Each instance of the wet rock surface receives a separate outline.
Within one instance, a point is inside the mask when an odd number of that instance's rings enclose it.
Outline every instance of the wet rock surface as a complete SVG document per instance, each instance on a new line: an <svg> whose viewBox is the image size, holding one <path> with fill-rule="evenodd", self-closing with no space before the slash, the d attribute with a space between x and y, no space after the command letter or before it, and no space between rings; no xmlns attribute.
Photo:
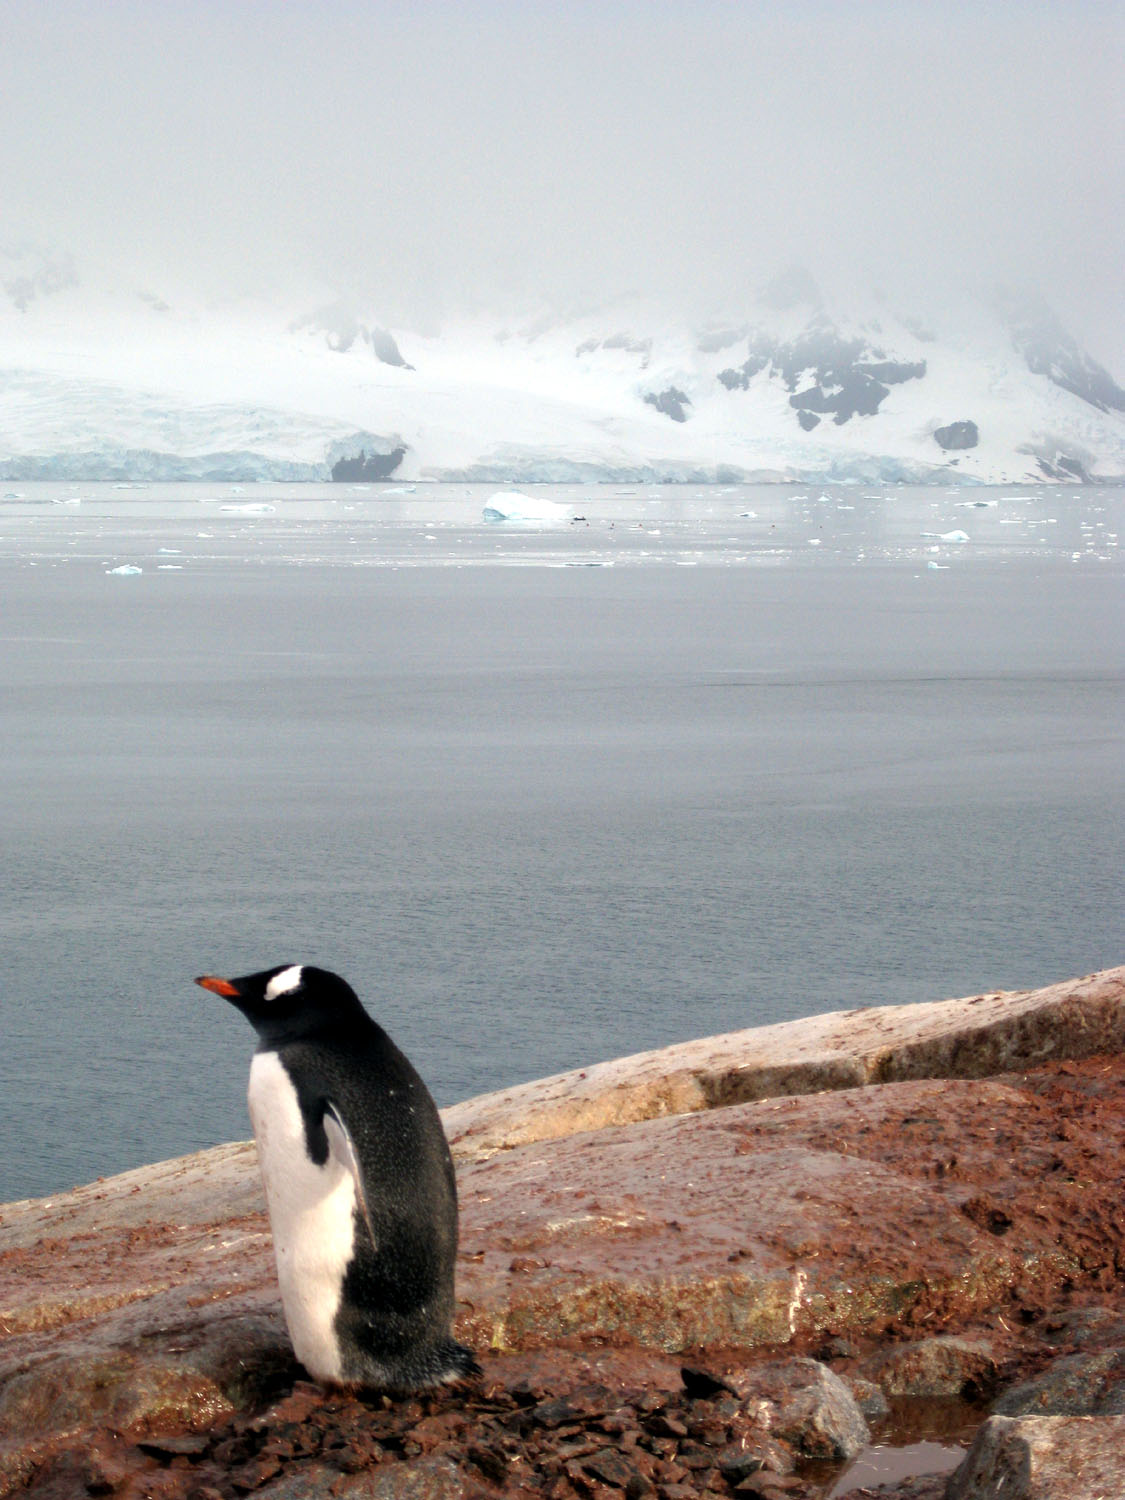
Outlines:
<svg viewBox="0 0 1125 1500"><path fill-rule="evenodd" d="M284 1332L252 1145L223 1147L48 1199L0 1207L0 1492L228 1500L240 1495L528 1496L686 1500L711 1494L823 1496L869 1433L929 1433L921 1408L996 1399L995 1411L1035 1421L1056 1410L1118 1422L1125 1360L1125 1055L1110 1042L1122 1028L1122 970L1027 997L994 997L902 1011L814 1019L764 1045L739 1038L723 1066L718 1040L668 1050L662 1097L655 1053L576 1082L572 1134L559 1127L565 1089L546 1079L548 1137L528 1139L531 1094L525 1089L460 1107L459 1180L463 1212L456 1332L482 1355L483 1380L434 1397L393 1404L307 1385ZM903 1478L894 1495L922 1500L925 1488ZM926 1077L939 1064L971 1076ZM815 1076L827 1092L792 1093Z"/></svg>

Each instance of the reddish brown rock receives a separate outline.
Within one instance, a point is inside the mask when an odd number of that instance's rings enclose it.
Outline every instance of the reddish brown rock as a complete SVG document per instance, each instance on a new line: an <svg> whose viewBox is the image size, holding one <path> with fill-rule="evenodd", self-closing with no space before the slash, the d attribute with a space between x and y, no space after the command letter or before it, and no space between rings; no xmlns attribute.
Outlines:
<svg viewBox="0 0 1125 1500"><path fill-rule="evenodd" d="M887 1395L917 1397L960 1397L980 1401L992 1395L998 1380L998 1367L993 1351L985 1341L947 1335L898 1344L879 1352L863 1368Z"/></svg>
<svg viewBox="0 0 1125 1500"><path fill-rule="evenodd" d="M195 1465L198 1500L237 1470L245 1494L300 1478L327 1451L321 1419L339 1427L334 1481L458 1451L458 1485L495 1487L503 1456L511 1493L557 1439L550 1500L594 1500L622 1489L582 1462L610 1446L633 1453L632 1500L664 1485L726 1486L711 1445L737 1396L680 1389L678 1357L729 1376L789 1343L795 1353L826 1347L847 1362L891 1334L899 1346L969 1329L1010 1361L1022 1327L1050 1314L1061 1345L1069 1328L1095 1341L1122 1320L1120 1247L1125 1233L1125 1058L1072 1056L1117 1033L1122 970L1086 981L1028 995L918 1007L803 1023L807 1057L773 1039L752 1079L743 1053L732 1057L720 1088L716 1043L695 1044L708 1058L707 1107L496 1150L513 1112L502 1097L486 1131L480 1100L461 1144L462 1247L457 1331L486 1356L486 1381L506 1369L505 1408L517 1448L477 1443L488 1473L465 1457L468 1438L446 1407L414 1417L411 1438L329 1413L317 1388L299 1384L282 1323L268 1233L249 1146L225 1147L48 1199L0 1208L0 1492L27 1483L64 1485L50 1467L65 1449L113 1427L127 1445L267 1411L268 1439L234 1431ZM835 1075L844 1041L882 1075L921 1068L926 1057L966 1071L1041 1048L1055 1026L1064 1060L996 1078L920 1079L789 1097L736 1100L781 1082ZM169 1500L194 1456L133 1449L130 1464L157 1464ZM816 1076L811 1048L817 1028L836 1048ZM1099 1302L1106 1316L1080 1331L1081 1300Z"/></svg>

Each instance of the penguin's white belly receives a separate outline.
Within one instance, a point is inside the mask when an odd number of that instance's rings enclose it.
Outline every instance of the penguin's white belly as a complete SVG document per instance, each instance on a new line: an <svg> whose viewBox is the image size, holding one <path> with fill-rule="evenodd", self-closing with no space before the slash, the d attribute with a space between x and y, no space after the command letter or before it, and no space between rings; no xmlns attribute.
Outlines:
<svg viewBox="0 0 1125 1500"><path fill-rule="evenodd" d="M324 1165L318 1167L308 1156L304 1124L294 1085L275 1051L255 1054L250 1071L248 1099L272 1230L280 1289L288 1328L296 1355L316 1380L341 1380L343 1375L341 1352L335 1326L345 1274L353 1253L355 1188L350 1172L330 1153Z"/></svg>

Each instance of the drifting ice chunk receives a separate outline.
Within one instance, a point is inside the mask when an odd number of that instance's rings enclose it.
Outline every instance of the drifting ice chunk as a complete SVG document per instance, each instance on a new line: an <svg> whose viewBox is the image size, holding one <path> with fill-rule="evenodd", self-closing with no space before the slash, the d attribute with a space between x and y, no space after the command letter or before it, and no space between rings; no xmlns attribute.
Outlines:
<svg viewBox="0 0 1125 1500"><path fill-rule="evenodd" d="M141 574L143 571L141 567L129 564L125 564L106 570L107 575L130 576Z"/></svg>
<svg viewBox="0 0 1125 1500"><path fill-rule="evenodd" d="M483 509L483 519L490 522L517 521L535 521L562 523L570 520L570 511L556 502L515 492L495 492Z"/></svg>
<svg viewBox="0 0 1125 1500"><path fill-rule="evenodd" d="M949 570L949 565L936 562L931 560L927 562L927 568L930 570Z"/></svg>
<svg viewBox="0 0 1125 1500"><path fill-rule="evenodd" d="M267 514L276 512L276 507L271 504L260 502L255 503L233 504L225 504L220 506L221 511L245 514Z"/></svg>
<svg viewBox="0 0 1125 1500"><path fill-rule="evenodd" d="M928 532L922 532L923 537L940 540L949 543L967 543L970 539L967 533L962 530L956 529L949 532L940 534Z"/></svg>

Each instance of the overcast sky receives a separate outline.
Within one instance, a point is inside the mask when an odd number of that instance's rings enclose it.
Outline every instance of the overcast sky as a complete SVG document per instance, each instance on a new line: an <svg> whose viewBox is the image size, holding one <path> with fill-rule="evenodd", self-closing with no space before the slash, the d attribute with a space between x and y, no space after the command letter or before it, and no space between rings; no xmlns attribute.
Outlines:
<svg viewBox="0 0 1125 1500"><path fill-rule="evenodd" d="M272 290L316 278L392 318L476 302L559 300L641 290L693 309L729 305L786 262L800 261L825 280L931 286L998 278L1039 287L1100 357L1125 376L1123 282L1125 8L1114 0L947 0L761 4L756 0L558 0L554 4L488 0L0 0L0 187L5 238L28 233L149 277Z"/></svg>

